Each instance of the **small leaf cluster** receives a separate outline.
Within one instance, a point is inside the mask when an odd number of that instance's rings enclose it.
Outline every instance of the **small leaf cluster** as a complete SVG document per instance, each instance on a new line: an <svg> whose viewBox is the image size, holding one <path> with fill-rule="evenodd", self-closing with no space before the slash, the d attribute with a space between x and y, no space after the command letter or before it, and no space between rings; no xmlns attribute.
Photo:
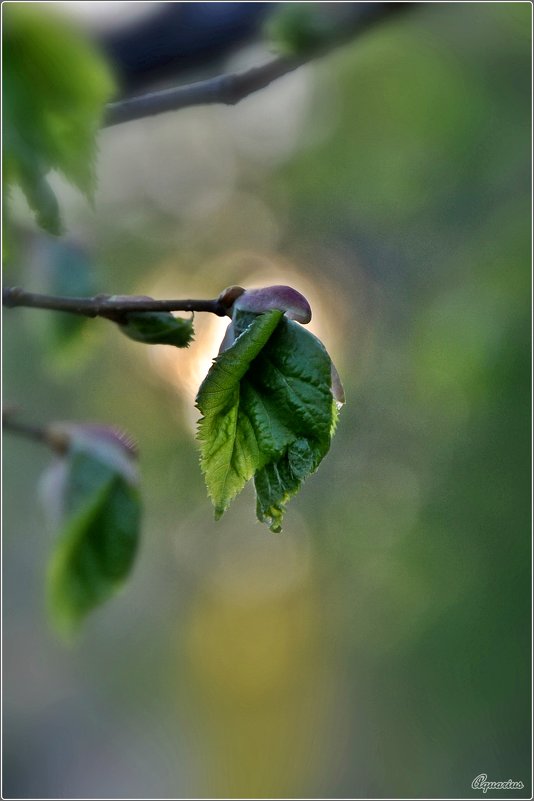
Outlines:
<svg viewBox="0 0 534 801"><path fill-rule="evenodd" d="M287 502L297 492L305 478L315 471L328 451L337 420L338 410L332 390L332 363L322 343L302 326L284 316L284 311L276 308L261 313L256 295L253 304L258 312L245 311L242 297L236 301L231 325L235 339L215 360L198 393L197 405L203 416L199 424L198 436L201 446L201 465L217 519L248 481L253 478L257 501L256 512L259 520L268 524L272 532L280 532Z"/></svg>

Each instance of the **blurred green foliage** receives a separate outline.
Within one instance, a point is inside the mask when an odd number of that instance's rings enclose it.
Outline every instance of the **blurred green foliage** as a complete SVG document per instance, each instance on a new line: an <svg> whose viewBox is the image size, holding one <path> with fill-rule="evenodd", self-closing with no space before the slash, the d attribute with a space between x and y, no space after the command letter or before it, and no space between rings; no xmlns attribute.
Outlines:
<svg viewBox="0 0 534 801"><path fill-rule="evenodd" d="M15 184L21 187L40 226L51 233L58 234L62 231L59 206L46 177L51 170L57 170L90 198L95 188L96 135L99 128L105 103L112 95L114 88L111 76L105 63L84 38L69 26L60 14L51 14L49 8L40 9L36 3L8 3L3 9L3 165L4 199L9 198L9 188Z"/></svg>
<svg viewBox="0 0 534 801"><path fill-rule="evenodd" d="M67 641L72 638L89 612L116 593L130 573L138 547L140 524L140 499L136 471L131 462L132 456L119 436L108 429L79 426L56 426L57 435L67 437L68 445L65 453L49 467L42 483L45 511L52 514L52 524L57 541L48 568L47 584L48 606L52 622L59 634Z"/></svg>
<svg viewBox="0 0 534 801"><path fill-rule="evenodd" d="M268 18L265 28L265 33L275 50L284 55L298 56L316 50L326 43L330 42L337 31L339 24L335 16L330 13L323 7L310 3L281 4L274 15Z"/></svg>
<svg viewBox="0 0 534 801"><path fill-rule="evenodd" d="M36 292L52 295L81 297L95 295L98 290L96 269L89 246L65 237L46 236L39 233L31 236L25 244L20 240L17 245L18 258L12 251L8 258L16 263L23 261L25 268L24 280ZM83 316L68 314L28 314L26 316L29 332L41 342L43 359L49 369L58 373L75 372L83 369L89 357L95 354L98 333L91 321ZM20 274L16 280L22 282Z"/></svg>

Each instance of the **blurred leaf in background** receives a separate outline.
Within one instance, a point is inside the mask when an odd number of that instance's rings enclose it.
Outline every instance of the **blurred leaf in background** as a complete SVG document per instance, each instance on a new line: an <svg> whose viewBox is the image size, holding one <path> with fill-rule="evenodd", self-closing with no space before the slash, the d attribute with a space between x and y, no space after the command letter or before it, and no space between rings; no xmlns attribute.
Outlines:
<svg viewBox="0 0 534 801"><path fill-rule="evenodd" d="M269 18L265 26L265 32L274 49L284 55L303 55L314 50L331 41L335 34L339 32L340 23L338 17L326 8L324 4L304 3L281 3L272 17Z"/></svg>
<svg viewBox="0 0 534 801"><path fill-rule="evenodd" d="M50 295L84 297L96 294L98 290L98 276L93 249L75 238L56 238L40 232L33 233L25 232L19 239L18 260L23 268L24 279L34 291ZM26 312L24 316L28 332L39 338L43 352L43 358L52 370L62 372L78 371L84 367L98 340L101 329L85 316L63 313L52 314Z"/></svg>
<svg viewBox="0 0 534 801"><path fill-rule="evenodd" d="M4 201L8 200L10 187L20 186L41 227L53 234L60 234L62 227L59 206L47 179L50 170L58 171L91 199L95 188L96 135L99 128L105 103L110 99L114 90L113 80L104 61L80 33L67 23L63 16L35 3L8 3L3 8L3 163Z"/></svg>
<svg viewBox="0 0 534 801"><path fill-rule="evenodd" d="M48 603L52 622L62 636L69 639L89 612L116 593L131 570L138 546L140 518L140 502L137 471L134 462L135 452L131 443L112 429L92 425L54 424L49 429L51 439L57 441L65 451L49 469L42 478L42 496L51 525L60 529L56 546L49 565L48 578Z"/></svg>

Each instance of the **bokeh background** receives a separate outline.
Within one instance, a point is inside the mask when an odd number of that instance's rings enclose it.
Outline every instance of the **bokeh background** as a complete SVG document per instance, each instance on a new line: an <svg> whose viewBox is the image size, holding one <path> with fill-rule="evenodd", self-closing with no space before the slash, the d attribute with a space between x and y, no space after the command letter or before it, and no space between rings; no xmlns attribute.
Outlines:
<svg viewBox="0 0 534 801"><path fill-rule="evenodd" d="M4 539L3 790L5 797L471 797L474 777L523 781L525 789L508 797L530 797L530 54L531 6L527 3L423 4L230 108L218 106L189 109L104 130L99 139L98 189L94 211L71 188L55 180L69 233L62 244L35 232L20 264L7 266L4 281L36 290L49 287L61 262L82 283L84 264L97 291L176 297L212 297L229 284L289 283L310 297L315 327L337 364L348 396L331 453L289 506L284 533L276 537L255 522L253 492L247 490L215 524L198 465L193 398L217 348L223 321L196 315L197 339L187 352L131 343L104 321L89 321L72 352L57 347L55 324L47 312L17 309L4 313L4 401L21 404L25 420L88 419L124 426L140 443L144 501L143 543L134 573L121 595L93 614L78 645L65 649L48 629L43 601L44 570L54 535L46 530L36 487L50 457L39 445L4 437ZM239 70L268 56L266 44L252 41L224 60L224 69ZM19 226L32 226L21 199L14 204ZM89 4L70 4L87 25Z"/></svg>

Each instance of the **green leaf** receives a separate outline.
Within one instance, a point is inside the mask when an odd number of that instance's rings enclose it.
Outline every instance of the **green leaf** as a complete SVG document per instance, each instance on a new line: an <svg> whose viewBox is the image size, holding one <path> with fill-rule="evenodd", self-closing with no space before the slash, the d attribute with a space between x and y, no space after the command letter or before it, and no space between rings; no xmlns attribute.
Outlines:
<svg viewBox="0 0 534 801"><path fill-rule="evenodd" d="M113 94L114 85L104 60L81 34L71 27L63 17L47 8L39 8L38 4L10 3L3 6L3 136L4 190L16 183L20 186L41 227L56 235L62 231L57 202L45 176L52 170L57 170L90 198L95 188L96 135L100 126L105 104Z"/></svg>
<svg viewBox="0 0 534 801"><path fill-rule="evenodd" d="M252 424L241 401L241 383L252 362L267 342L282 317L282 311L274 310L257 317L246 331L236 339L232 347L218 356L201 386L196 401L197 406L204 416L200 422L198 436L201 443L201 466L204 473L209 494L215 506L216 519L221 516L233 498L253 475L261 458L261 454Z"/></svg>
<svg viewBox="0 0 534 801"><path fill-rule="evenodd" d="M210 496L215 506L216 517L220 517L231 501L250 478L254 477L258 519L270 525L271 531L280 532L286 502L296 493L304 479L317 468L329 448L337 413L331 391L331 360L321 342L299 324L287 319L281 311L272 310L260 315L240 312L234 314L233 324L237 338L232 346L217 357L198 393L197 405L203 415L199 425L199 438L201 445L201 463Z"/></svg>
<svg viewBox="0 0 534 801"><path fill-rule="evenodd" d="M38 225L44 230L55 236L60 236L64 231L61 219L58 201L53 191L36 162L34 169L29 169L27 164L20 163L18 173L18 182L24 193L30 209L34 212Z"/></svg>
<svg viewBox="0 0 534 801"><path fill-rule="evenodd" d="M55 628L65 638L71 637L87 614L118 591L132 568L138 546L141 511L139 493L124 455L113 444L102 442L94 449L84 437L74 440L64 463L54 466L60 469L60 476L55 478L55 490L60 489L63 524L57 544L48 568L47 587L48 610Z"/></svg>
<svg viewBox="0 0 534 801"><path fill-rule="evenodd" d="M182 348L188 346L193 338L194 332L192 319L186 319L175 317L170 312L129 312L125 323L119 325L122 332L131 339L147 344L166 344Z"/></svg>

